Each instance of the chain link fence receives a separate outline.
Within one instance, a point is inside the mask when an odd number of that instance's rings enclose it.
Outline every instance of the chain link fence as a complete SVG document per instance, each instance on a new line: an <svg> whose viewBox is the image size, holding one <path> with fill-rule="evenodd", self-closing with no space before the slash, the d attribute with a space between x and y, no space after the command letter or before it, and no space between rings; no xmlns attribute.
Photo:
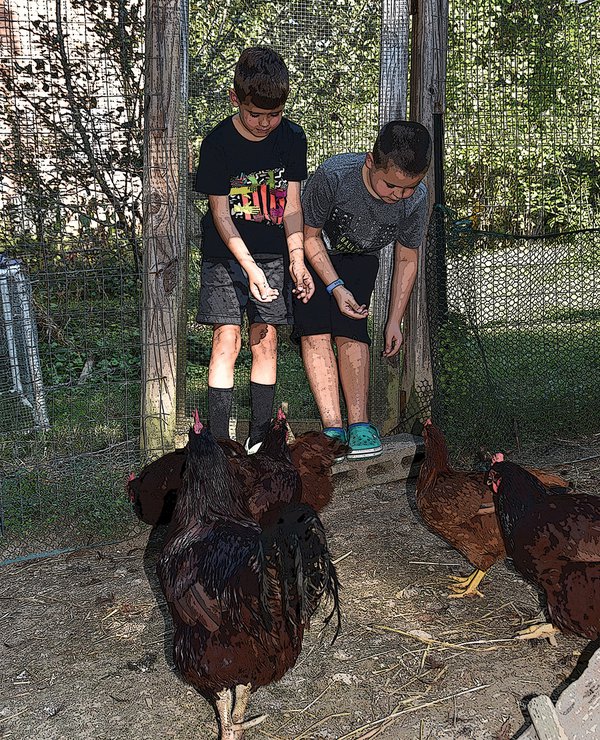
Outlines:
<svg viewBox="0 0 600 740"><path fill-rule="evenodd" d="M430 227L428 274L429 309L434 375L434 412L456 448L474 453L482 445L518 449L559 437L574 437L597 432L600 415L600 229L579 230L545 236L525 237L473 229L471 219L457 220L455 213L438 207ZM443 271L439 270L441 261L432 256L444 252Z"/></svg>

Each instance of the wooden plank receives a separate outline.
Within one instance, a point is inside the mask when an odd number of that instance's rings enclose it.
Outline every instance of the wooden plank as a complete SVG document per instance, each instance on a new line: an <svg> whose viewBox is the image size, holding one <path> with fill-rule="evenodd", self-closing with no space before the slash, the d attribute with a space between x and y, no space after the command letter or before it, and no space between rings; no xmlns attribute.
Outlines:
<svg viewBox="0 0 600 740"><path fill-rule="evenodd" d="M567 736L562 728L554 706L550 698L545 695L539 695L530 700L528 704L528 710L539 739L540 740L568 740Z"/></svg>
<svg viewBox="0 0 600 740"><path fill-rule="evenodd" d="M185 42L186 11L180 0L148 0L146 11L144 163L143 194L144 214L143 237L142 378L141 409L141 445L148 458L173 447L176 422L178 344L184 306L184 273L186 268L185 211L184 191L188 169L182 166L182 138L185 134L186 65L187 53Z"/></svg>

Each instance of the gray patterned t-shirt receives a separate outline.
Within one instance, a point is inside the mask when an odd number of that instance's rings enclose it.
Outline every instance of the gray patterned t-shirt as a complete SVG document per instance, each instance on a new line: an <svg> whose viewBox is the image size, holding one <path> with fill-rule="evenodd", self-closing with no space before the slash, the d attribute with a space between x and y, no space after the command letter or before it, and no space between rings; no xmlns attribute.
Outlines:
<svg viewBox="0 0 600 740"><path fill-rule="evenodd" d="M302 196L302 202L305 224L315 228L322 228L323 241L331 253L376 253L396 240L404 246L416 249L422 242L427 222L427 190L422 181L411 196L394 203L387 203L373 196L367 189L362 178L362 169L366 155L351 153L337 155L325 161L308 181Z"/></svg>

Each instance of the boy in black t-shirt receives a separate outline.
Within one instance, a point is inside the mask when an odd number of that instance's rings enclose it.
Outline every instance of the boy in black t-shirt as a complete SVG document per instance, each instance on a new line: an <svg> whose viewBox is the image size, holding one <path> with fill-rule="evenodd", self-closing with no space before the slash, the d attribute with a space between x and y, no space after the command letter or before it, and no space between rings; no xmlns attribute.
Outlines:
<svg viewBox="0 0 600 740"><path fill-rule="evenodd" d="M248 315L252 362L250 383L251 399L251 421L246 450L254 452L263 440L272 414L276 379L277 341L276 324L292 324L291 293L305 303L314 291L313 281L304 263L302 210L300 200L300 183L307 175L305 135L301 127L281 116L289 91L288 69L280 55L267 47L255 47L242 52L235 69L233 89L229 93L230 101L239 112L218 124L202 142L194 189L208 195L210 208L202 221L203 232L200 301L197 322L213 325L213 338L208 380L209 419L212 433L217 437L228 437L235 363L241 346L241 325L244 312Z"/></svg>

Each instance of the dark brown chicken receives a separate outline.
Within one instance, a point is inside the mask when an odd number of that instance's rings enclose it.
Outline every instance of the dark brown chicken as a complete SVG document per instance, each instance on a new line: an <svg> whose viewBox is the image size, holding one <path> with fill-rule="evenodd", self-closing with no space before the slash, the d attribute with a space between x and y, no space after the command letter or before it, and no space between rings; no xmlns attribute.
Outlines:
<svg viewBox="0 0 600 740"><path fill-rule="evenodd" d="M600 497L588 494L550 494L535 476L526 469L503 459L503 454L495 454L488 478L495 495L496 506L508 555L512 560L516 569L545 593L550 623L535 626L518 634L520 639L548 636L557 631L568 631L592 640L600 638Z"/></svg>
<svg viewBox="0 0 600 740"><path fill-rule="evenodd" d="M258 452L253 455L247 455L242 445L232 440L218 439L218 443L232 462L233 467L249 494L251 510L258 520L269 504L279 500L305 502L319 512L331 501L333 486L331 472L334 460L347 451L347 446L321 432L312 431L299 435L287 448L287 422L281 409L271 424L266 437ZM146 466L136 478L132 474L126 484L127 494L134 507L135 515L149 525L170 523L178 491L181 485L187 454L186 447L167 454ZM287 484L273 487L271 478L275 470L282 476L287 469ZM289 469L290 462L295 469L295 473Z"/></svg>
<svg viewBox="0 0 600 740"><path fill-rule="evenodd" d="M428 526L462 554L476 570L465 578L451 577L453 583L448 587L454 592L449 598L459 598L482 595L478 588L488 569L497 561L505 556L505 549L490 489L485 483L484 474L479 472L456 471L450 465L448 448L443 433L429 419L424 426L425 457L419 473L416 489L416 502L420 515ZM561 484L566 491L569 483L556 476L552 476L553 485Z"/></svg>
<svg viewBox="0 0 600 740"><path fill-rule="evenodd" d="M279 504L297 503L301 501L303 488L300 475L292 463L287 442L288 427L285 415L280 408L276 416L271 422L264 440L257 452L232 461L232 470L243 485L249 509L254 519L259 522L268 510Z"/></svg>
<svg viewBox="0 0 600 740"><path fill-rule="evenodd" d="M174 660L184 679L213 704L219 720L221 740L241 740L245 729L258 721L244 721L250 693L281 678L296 661L301 649L304 631L323 597L330 596L334 602L333 614L339 615L337 576L327 548L325 532L315 511L303 504L279 504L264 512L259 525L249 511L247 495L229 460L207 430L197 421L190 431L186 469L174 512L170 531L156 569L174 622Z"/></svg>

